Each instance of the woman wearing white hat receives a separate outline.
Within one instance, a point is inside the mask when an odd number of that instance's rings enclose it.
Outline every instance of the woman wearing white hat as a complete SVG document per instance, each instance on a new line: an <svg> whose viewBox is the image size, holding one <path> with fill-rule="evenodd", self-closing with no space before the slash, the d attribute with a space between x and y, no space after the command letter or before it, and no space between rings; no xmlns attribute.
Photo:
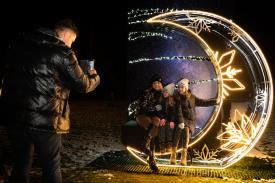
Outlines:
<svg viewBox="0 0 275 183"><path fill-rule="evenodd" d="M175 111L175 106L174 97L173 97L175 85L174 83L170 83L163 88L163 99L161 103L162 107L162 113L161 111L162 117L160 122L159 133L159 143L160 151L161 153L170 152L172 151L173 131L174 131Z"/></svg>
<svg viewBox="0 0 275 183"><path fill-rule="evenodd" d="M175 94L176 110L176 121L177 123L174 134L172 152L170 159L170 163L172 164L176 164L176 150L177 150L180 139L182 138L182 146L181 159L180 163L183 167L187 165L187 152L189 141L190 133L194 133L196 124L196 116L195 107L198 106L208 106L217 105L217 99L212 99L206 100L197 98L195 95L193 95L189 89L189 80L187 79L183 79L178 82L178 88L176 96Z"/></svg>

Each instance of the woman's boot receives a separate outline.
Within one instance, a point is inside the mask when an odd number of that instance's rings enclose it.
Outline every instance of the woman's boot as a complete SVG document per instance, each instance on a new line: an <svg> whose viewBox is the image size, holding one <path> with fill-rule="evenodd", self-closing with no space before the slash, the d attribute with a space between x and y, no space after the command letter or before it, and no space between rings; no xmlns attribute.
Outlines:
<svg viewBox="0 0 275 183"><path fill-rule="evenodd" d="M187 164L187 148L183 148L181 154L181 160L180 164L183 166L186 166Z"/></svg>
<svg viewBox="0 0 275 183"><path fill-rule="evenodd" d="M165 145L164 143L160 143L159 145L160 149L160 153L164 154L166 152Z"/></svg>
<svg viewBox="0 0 275 183"><path fill-rule="evenodd" d="M170 164L175 165L176 163L176 153L177 147L172 147L172 151L170 159Z"/></svg>
<svg viewBox="0 0 275 183"><path fill-rule="evenodd" d="M148 162L149 165L151 170L154 172L152 173L159 173L159 170L156 164L155 157L155 147L154 140L152 140L150 146L150 152Z"/></svg>

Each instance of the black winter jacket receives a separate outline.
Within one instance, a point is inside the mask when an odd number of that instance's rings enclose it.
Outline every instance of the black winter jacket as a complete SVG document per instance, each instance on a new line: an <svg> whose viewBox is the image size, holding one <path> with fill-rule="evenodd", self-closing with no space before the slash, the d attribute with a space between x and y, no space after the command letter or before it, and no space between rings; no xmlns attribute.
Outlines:
<svg viewBox="0 0 275 183"><path fill-rule="evenodd" d="M161 106L162 92L160 91L156 91L155 89L151 88L148 89L147 88L139 98L138 101L138 105L136 115L146 115L152 117L152 116L156 116L161 117Z"/></svg>
<svg viewBox="0 0 275 183"><path fill-rule="evenodd" d="M176 118L177 123L184 123L190 130L192 134L195 132L196 122L196 114L195 107L198 106L204 106L204 107L216 105L217 103L217 99L206 99L208 100L198 98L189 91L188 92L186 95L181 95L177 93L175 96L176 106Z"/></svg>
<svg viewBox="0 0 275 183"><path fill-rule="evenodd" d="M175 122L175 105L170 105L169 102L168 96L167 98L163 98L162 102L161 103L162 109L161 114L161 118L166 120L168 122Z"/></svg>
<svg viewBox="0 0 275 183"><path fill-rule="evenodd" d="M4 114L3 118L8 126L12 127L29 128L49 132L55 132L60 133L53 126L53 121L62 116L69 120L69 106L67 105L70 91L71 88L83 93L91 92L100 84L100 78L98 75L90 76L85 75L79 65L76 57L72 49L68 48L63 42L59 40L53 31L45 29L40 29L31 33L20 36L10 45L6 59L6 63L2 92L2 110Z"/></svg>

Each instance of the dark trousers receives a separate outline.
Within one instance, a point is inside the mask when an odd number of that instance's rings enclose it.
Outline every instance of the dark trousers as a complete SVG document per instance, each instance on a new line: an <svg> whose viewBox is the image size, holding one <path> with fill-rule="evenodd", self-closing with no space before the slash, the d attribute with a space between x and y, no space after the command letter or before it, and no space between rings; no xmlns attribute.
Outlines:
<svg viewBox="0 0 275 183"><path fill-rule="evenodd" d="M160 126L159 129L159 142L163 144L168 143L172 143L173 137L173 129L170 128L170 126L169 122L165 122L167 123L164 126Z"/></svg>
<svg viewBox="0 0 275 183"><path fill-rule="evenodd" d="M138 115L136 118L136 120L138 124L139 125L144 128L148 132L150 136L154 138L155 137L158 135L158 129L160 122L160 118L156 116L150 117L151 116L142 115Z"/></svg>
<svg viewBox="0 0 275 183"><path fill-rule="evenodd" d="M190 133L189 127L185 127L184 129L180 129L177 124L175 127L175 128L173 140L173 145L171 146L178 148L178 143L179 145L180 140L182 140L182 143L180 149L181 147L183 148L187 148L189 143Z"/></svg>
<svg viewBox="0 0 275 183"><path fill-rule="evenodd" d="M10 128L8 131L15 155L14 165L13 167L12 174L9 181L11 183L29 183L29 171L32 165L34 150L36 150L39 159L42 167L43 175L43 183L61 183L62 179L60 166L60 162L61 156L60 158L61 144L61 135L50 133L41 132L30 130L20 129L16 129Z"/></svg>

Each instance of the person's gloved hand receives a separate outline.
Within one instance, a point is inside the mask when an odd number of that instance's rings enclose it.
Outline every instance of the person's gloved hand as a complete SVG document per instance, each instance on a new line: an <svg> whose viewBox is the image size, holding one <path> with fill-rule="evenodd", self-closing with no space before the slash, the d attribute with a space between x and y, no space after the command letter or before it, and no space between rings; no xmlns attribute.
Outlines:
<svg viewBox="0 0 275 183"><path fill-rule="evenodd" d="M162 110L162 106L160 105L156 105L155 107L156 111L161 111Z"/></svg>
<svg viewBox="0 0 275 183"><path fill-rule="evenodd" d="M181 123L177 126L181 129L184 129L184 125L185 127L184 123Z"/></svg>
<svg viewBox="0 0 275 183"><path fill-rule="evenodd" d="M160 126L164 126L166 122L166 120L165 119L161 119L160 122Z"/></svg>
<svg viewBox="0 0 275 183"><path fill-rule="evenodd" d="M170 124L169 124L171 129L174 129L175 125L175 123L171 121Z"/></svg>

